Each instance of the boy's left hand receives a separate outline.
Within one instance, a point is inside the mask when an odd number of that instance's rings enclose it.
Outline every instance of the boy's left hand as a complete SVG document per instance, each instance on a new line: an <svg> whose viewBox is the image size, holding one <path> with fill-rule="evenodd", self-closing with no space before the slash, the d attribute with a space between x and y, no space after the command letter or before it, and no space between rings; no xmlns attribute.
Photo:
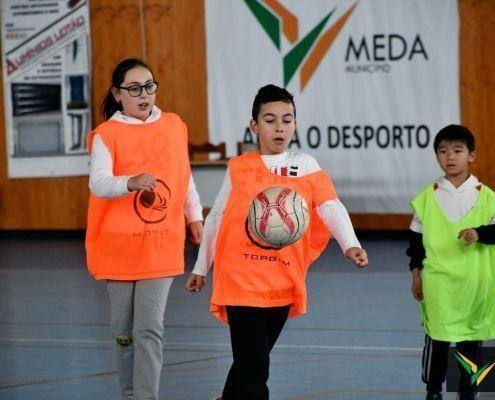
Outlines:
<svg viewBox="0 0 495 400"><path fill-rule="evenodd" d="M479 236L476 230L472 228L468 228L470 229L465 229L460 231L457 238L461 239L461 238L465 240L466 244L469 245L478 241L479 240Z"/></svg>
<svg viewBox="0 0 495 400"><path fill-rule="evenodd" d="M195 245L199 245L202 239L203 233L203 222L201 221L194 221L189 224L190 236L191 240Z"/></svg>
<svg viewBox="0 0 495 400"><path fill-rule="evenodd" d="M359 267L363 267L368 264L368 259L366 251L364 249L357 247L351 247L345 251L345 257L350 261L354 263Z"/></svg>

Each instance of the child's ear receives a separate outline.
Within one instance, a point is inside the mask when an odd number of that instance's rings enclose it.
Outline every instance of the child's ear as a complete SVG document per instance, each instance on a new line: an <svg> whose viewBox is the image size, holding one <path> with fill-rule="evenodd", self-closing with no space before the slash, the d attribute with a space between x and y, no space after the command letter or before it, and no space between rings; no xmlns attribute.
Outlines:
<svg viewBox="0 0 495 400"><path fill-rule="evenodd" d="M476 155L476 151L472 151L469 155L469 157L468 162L471 163L475 161Z"/></svg>
<svg viewBox="0 0 495 400"><path fill-rule="evenodd" d="M111 90L111 92L114 98L117 102L118 104L120 101L120 90L117 88L116 87L112 87Z"/></svg>
<svg viewBox="0 0 495 400"><path fill-rule="evenodd" d="M258 134L258 125L256 121L257 120L251 119L250 122L250 127L253 132L253 133Z"/></svg>

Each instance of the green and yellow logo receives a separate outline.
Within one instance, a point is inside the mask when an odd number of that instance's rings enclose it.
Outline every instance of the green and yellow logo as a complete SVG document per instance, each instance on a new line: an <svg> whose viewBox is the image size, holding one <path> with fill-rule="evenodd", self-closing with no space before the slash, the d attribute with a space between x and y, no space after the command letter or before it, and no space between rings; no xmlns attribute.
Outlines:
<svg viewBox="0 0 495 400"><path fill-rule="evenodd" d="M243 0L256 18L277 49L281 51L281 34L294 46L283 57L283 68L284 86L287 86L298 71L300 75L300 90L303 91L340 32L353 12L360 0L356 1L339 19L324 31L328 23L338 7L333 8L312 30L299 40L298 18L277 0Z"/></svg>
<svg viewBox="0 0 495 400"><path fill-rule="evenodd" d="M477 384L475 385L479 386L480 384L490 371L495 365L495 363L489 363L480 369L478 369L478 366L462 354L458 352L453 354L454 356L470 376L471 381L471 385Z"/></svg>

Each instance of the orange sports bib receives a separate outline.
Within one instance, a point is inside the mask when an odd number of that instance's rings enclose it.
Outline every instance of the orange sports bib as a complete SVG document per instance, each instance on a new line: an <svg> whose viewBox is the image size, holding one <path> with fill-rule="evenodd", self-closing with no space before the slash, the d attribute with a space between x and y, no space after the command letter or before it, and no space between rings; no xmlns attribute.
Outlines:
<svg viewBox="0 0 495 400"><path fill-rule="evenodd" d="M315 207L326 201L337 198L333 184L325 172L321 171L301 177L291 178L273 174L267 169L258 153L251 153L230 159L229 166L232 189L222 220L217 240L214 264L213 291L210 311L223 322L227 322L226 305L269 307L291 305L289 318L306 312L306 289L305 280L308 267L321 253L327 245L330 235L318 216ZM286 186L296 191L306 200L310 213L310 224L305 234L296 242L281 249L266 249L260 247L250 239L246 231L246 221L250 204L257 194L272 186Z"/></svg>
<svg viewBox="0 0 495 400"><path fill-rule="evenodd" d="M106 199L90 195L86 240L87 262L90 273L97 279L134 280L178 275L184 272L184 255L185 225L183 209L190 177L190 170L187 146L187 127L177 115L164 112L159 120L145 124L133 125L110 120L101 124L88 136L88 148L90 152L95 132L99 134L110 153L113 161L113 172L115 176L126 175L135 175L146 172L157 178L157 186L153 192L135 191L118 198Z"/></svg>

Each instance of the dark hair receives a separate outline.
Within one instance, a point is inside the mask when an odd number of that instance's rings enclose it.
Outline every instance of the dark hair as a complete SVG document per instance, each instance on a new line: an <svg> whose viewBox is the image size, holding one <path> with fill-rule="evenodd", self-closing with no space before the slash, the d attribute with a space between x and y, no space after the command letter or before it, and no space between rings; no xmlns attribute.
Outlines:
<svg viewBox="0 0 495 400"><path fill-rule="evenodd" d="M262 105L266 103L272 102L279 101L292 104L294 108L294 115L295 117L296 111L293 95L285 89L272 84L269 84L260 88L254 99L252 109L252 116L253 120L257 120Z"/></svg>
<svg viewBox="0 0 495 400"><path fill-rule="evenodd" d="M107 93L101 104L100 108L100 112L106 121L117 111L122 111L122 107L121 103L117 102L114 97L112 93L112 88L119 88L124 80L127 72L132 69L138 67L142 67L147 69L153 74L152 70L147 64L142 61L138 59L124 59L116 66L112 74L112 84Z"/></svg>
<svg viewBox="0 0 495 400"><path fill-rule="evenodd" d="M459 141L464 143L470 152L473 152L475 149L475 139L473 135L468 128L462 125L451 124L441 129L437 134L434 140L434 146L435 154L438 150L439 145L442 140L454 141Z"/></svg>

